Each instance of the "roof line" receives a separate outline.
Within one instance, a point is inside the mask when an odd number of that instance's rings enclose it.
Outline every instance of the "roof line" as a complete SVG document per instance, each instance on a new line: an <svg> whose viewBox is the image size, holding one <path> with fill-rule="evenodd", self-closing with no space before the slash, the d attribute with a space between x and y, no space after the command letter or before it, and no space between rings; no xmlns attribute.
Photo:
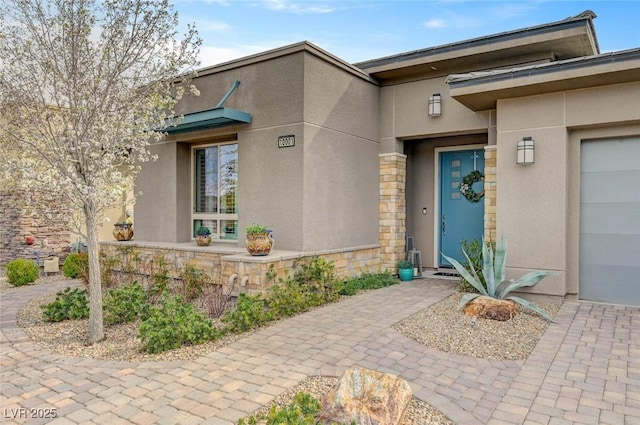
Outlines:
<svg viewBox="0 0 640 425"><path fill-rule="evenodd" d="M202 76L224 71L249 65L278 57L296 53L303 51L309 53L354 75L369 82L376 83L376 81L367 73L362 70L308 41L303 41L261 52L229 61L201 68L196 71L198 76Z"/></svg>
<svg viewBox="0 0 640 425"><path fill-rule="evenodd" d="M561 25L565 25L576 22L587 21L593 35L596 47L596 51L600 52L592 20L598 16L592 10L587 10L575 16L569 17L559 21L494 34L451 43L407 52L356 63L354 65L361 69L365 69L392 63L405 61L447 51L460 50L464 48L468 48L474 45L484 45L493 42L497 39L506 39L523 34L542 30Z"/></svg>
<svg viewBox="0 0 640 425"><path fill-rule="evenodd" d="M621 51L608 52L608 53L568 59L547 63L530 65L526 66L508 69L498 69L490 71L483 71L464 74L452 74L447 77L445 82L458 87L462 87L489 82L495 82L515 78L522 74L530 76L553 72L559 69L564 71L583 67L624 61L640 59L640 48L634 48Z"/></svg>

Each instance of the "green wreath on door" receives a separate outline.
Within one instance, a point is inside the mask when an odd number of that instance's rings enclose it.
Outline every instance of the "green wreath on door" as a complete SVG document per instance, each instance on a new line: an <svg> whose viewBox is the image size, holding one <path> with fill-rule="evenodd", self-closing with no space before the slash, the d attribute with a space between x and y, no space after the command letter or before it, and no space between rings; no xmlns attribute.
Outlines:
<svg viewBox="0 0 640 425"><path fill-rule="evenodd" d="M459 185L459 190L468 201L473 202L477 202L484 197L484 189L480 192L475 192L473 189L473 184L477 182L484 181L484 176L479 170L474 170L464 177Z"/></svg>

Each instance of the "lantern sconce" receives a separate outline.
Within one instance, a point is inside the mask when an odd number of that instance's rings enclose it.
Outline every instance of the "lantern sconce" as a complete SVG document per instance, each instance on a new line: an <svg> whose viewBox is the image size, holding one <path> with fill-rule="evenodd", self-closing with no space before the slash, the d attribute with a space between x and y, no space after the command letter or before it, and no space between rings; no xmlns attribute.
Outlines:
<svg viewBox="0 0 640 425"><path fill-rule="evenodd" d="M436 93L429 97L428 104L428 115L432 117L436 117L441 115L442 111L442 99L440 93Z"/></svg>
<svg viewBox="0 0 640 425"><path fill-rule="evenodd" d="M535 161L535 143L532 137L523 137L523 139L517 142L517 164L533 164Z"/></svg>

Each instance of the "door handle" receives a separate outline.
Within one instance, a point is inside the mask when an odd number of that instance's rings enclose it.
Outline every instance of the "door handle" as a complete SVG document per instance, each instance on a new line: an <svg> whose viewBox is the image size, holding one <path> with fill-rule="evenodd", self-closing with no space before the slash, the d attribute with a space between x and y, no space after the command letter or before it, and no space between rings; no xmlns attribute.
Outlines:
<svg viewBox="0 0 640 425"><path fill-rule="evenodd" d="M443 214L442 219L442 234L445 235L446 233L446 215Z"/></svg>

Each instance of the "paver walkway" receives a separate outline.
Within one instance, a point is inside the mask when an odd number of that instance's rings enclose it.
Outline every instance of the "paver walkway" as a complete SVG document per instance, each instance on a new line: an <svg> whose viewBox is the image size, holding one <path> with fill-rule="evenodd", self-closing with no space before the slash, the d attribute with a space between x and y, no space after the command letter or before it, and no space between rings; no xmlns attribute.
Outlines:
<svg viewBox="0 0 640 425"><path fill-rule="evenodd" d="M280 322L212 353L192 361L131 363L64 357L41 348L16 325L16 315L22 305L31 298L67 286L64 282L43 286L12 289L0 294L1 366L0 413L4 422L66 424L232 424L309 375L339 375L347 368L355 365L397 374L410 382L415 396L433 405L459 425L546 424L600 424L625 425L640 424L640 308L565 301L556 319L526 362L492 361L442 353L423 346L394 331L392 325L451 294L454 288L450 281L425 279L374 291ZM33 414L44 414L54 412L58 418L32 418Z"/></svg>

